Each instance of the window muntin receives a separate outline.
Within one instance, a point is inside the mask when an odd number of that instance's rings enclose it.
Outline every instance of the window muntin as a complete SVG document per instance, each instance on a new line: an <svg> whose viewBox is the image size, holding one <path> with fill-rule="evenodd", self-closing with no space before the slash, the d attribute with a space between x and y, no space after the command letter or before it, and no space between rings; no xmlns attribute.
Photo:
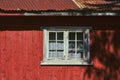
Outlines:
<svg viewBox="0 0 120 80"><path fill-rule="evenodd" d="M90 54L90 50L89 46L90 40L89 41L90 35L90 30L88 29L73 30L69 30L65 29L67 30L62 29L62 30L57 29L51 30L51 29L49 30L45 29L44 32L44 59L42 63L43 64L49 65L50 64L62 64L60 65L64 64L68 65L69 64L82 64L84 62L84 58L85 60L89 60Z"/></svg>

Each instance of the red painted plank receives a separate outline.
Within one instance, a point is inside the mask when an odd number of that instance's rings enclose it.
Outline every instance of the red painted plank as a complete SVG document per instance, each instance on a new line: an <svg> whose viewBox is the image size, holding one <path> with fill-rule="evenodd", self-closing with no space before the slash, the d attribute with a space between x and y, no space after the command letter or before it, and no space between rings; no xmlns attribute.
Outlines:
<svg viewBox="0 0 120 80"><path fill-rule="evenodd" d="M32 46L33 52L33 56L34 62L33 60L34 65L33 63L34 67L34 69L33 76L34 74L34 79L38 79L39 74L38 69L39 71L40 62L42 59L42 54L43 56L42 52L43 53L42 49L43 50L41 46L43 46L42 42L43 44L43 40L40 38L44 36L43 35L41 31L37 31L33 30L32 33L32 42L33 48Z"/></svg>
<svg viewBox="0 0 120 80"><path fill-rule="evenodd" d="M8 79L8 78L7 74L8 76L7 64L6 64L8 60L7 57L9 57L5 54L7 54L6 51L6 32L4 31L5 32L1 32L1 42L2 40L1 45L1 51L0 56L1 54L1 68L0 66L1 70L1 73L0 71L1 75L1 80L4 79L6 79L4 80Z"/></svg>
<svg viewBox="0 0 120 80"><path fill-rule="evenodd" d="M21 42L23 42L23 38L22 31L15 31L17 32L14 37L16 38L16 42L15 43L16 47L14 48L16 51L16 53L14 53L14 58L15 62L13 63L15 63L14 67L15 65L15 70L13 71L17 74L14 74L15 78L21 80L23 80L24 75L25 73L24 74L25 70L24 57L25 54L23 54L24 48L23 46L25 45Z"/></svg>
<svg viewBox="0 0 120 80"><path fill-rule="evenodd" d="M12 77L11 75L11 80L16 80L17 78L17 74L18 76L17 71L17 64L16 66L17 58L17 50L16 49L17 47L16 42L17 44L17 40L16 36L18 32L14 31L12 37L13 38L11 44L14 46L11 46L12 50L11 55L12 53L11 58L11 64L12 62L11 70L12 74L11 72ZM11 32L9 35L11 35L13 33Z"/></svg>
<svg viewBox="0 0 120 80"><path fill-rule="evenodd" d="M7 76L6 76L8 80L11 80L12 78L11 79L12 75L11 76L12 72L12 70L11 72L12 68L12 60L11 62L12 57L11 59L13 52L14 44L13 39L14 41L14 37L12 36L14 36L14 32L8 31L6 31L6 41L5 39L6 43L6 53L5 54L6 58L6 62L5 63L7 72Z"/></svg>
<svg viewBox="0 0 120 80"><path fill-rule="evenodd" d="M1 43L2 45L1 41L2 43L2 31L0 31L0 65L1 67L2 66L1 63L2 58L1 60L1 55L2 51L1 53L2 48ZM1 70L2 72L1 68L0 66L0 69L0 80L1 78Z"/></svg>
<svg viewBox="0 0 120 80"><path fill-rule="evenodd" d="M27 68L26 66L27 70L26 73L27 71L26 77L28 80L32 79L33 80L34 79L34 75L32 74L34 69L35 69L34 64L33 60L34 61L33 57L34 53L33 51L34 47L33 49L32 38L32 31L26 31L25 35L27 40L27 52L26 50L27 54Z"/></svg>

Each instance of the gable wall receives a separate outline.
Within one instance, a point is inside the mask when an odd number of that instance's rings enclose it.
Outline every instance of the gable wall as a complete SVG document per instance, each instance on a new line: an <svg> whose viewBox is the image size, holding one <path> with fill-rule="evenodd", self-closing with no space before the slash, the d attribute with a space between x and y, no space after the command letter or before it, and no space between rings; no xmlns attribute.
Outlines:
<svg viewBox="0 0 120 80"><path fill-rule="evenodd" d="M93 66L42 66L41 67L40 62L43 58L42 55L43 57L43 31L39 30L33 30L35 29L31 30L4 30L0 31L0 80L118 80L120 79L119 74L120 76L120 70L119 66L120 62L120 47L119 43L120 39L119 33L120 34L119 30L92 30L91 33L91 58L93 62Z"/></svg>

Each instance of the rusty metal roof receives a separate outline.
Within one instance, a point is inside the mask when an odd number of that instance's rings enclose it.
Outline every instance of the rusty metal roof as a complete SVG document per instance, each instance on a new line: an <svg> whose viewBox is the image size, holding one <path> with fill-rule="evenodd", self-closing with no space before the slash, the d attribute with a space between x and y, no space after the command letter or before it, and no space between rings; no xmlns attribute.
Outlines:
<svg viewBox="0 0 120 80"><path fill-rule="evenodd" d="M61 10L72 9L76 9L79 7L77 6L76 5L72 0L0 0L0 8L6 10L17 10L21 9L28 10Z"/></svg>
<svg viewBox="0 0 120 80"><path fill-rule="evenodd" d="M120 0L74 0L79 7L79 8L83 7L82 8L94 9L99 10L109 10L107 9L111 10L109 9L114 10L120 10Z"/></svg>
<svg viewBox="0 0 120 80"><path fill-rule="evenodd" d="M110 6L114 9L112 10L116 9L120 9L120 2L119 0L115 0L113 1L118 1L118 2L114 4L114 2L109 0L0 0L0 8L4 10L22 10L20 9L27 10L60 10L75 9L73 10L85 8L99 9L97 8L99 5L104 6ZM102 8L105 9L107 8ZM113 6L115 7L112 7Z"/></svg>
<svg viewBox="0 0 120 80"><path fill-rule="evenodd" d="M12 10L16 11L27 10L25 11L34 10L38 11L43 10L67 10L71 9L74 10L78 10L82 9L81 10L85 8L89 9L100 10L105 10L109 9L114 10L120 10L120 2L119 0L115 0L113 1L117 1L119 2L114 2L110 1L112 2L105 0L0 0L0 10L1 8L0 13L0 15L4 14L4 11L2 14L1 11L2 13L1 9L2 10L9 12L9 10L12 11ZM16 14L18 13L14 13L12 14ZM8 13L5 13L5 15L6 14ZM21 14L23 14L22 12Z"/></svg>

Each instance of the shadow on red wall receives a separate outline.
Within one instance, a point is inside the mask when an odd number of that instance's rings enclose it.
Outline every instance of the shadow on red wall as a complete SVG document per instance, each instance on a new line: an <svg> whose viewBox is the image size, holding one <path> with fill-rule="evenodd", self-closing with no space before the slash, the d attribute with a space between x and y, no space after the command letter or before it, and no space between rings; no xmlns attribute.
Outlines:
<svg viewBox="0 0 120 80"><path fill-rule="evenodd" d="M92 80L120 80L120 53L120 31L118 30L94 30L92 31L91 32L91 58L93 62L93 66L92 67L88 67L85 72L84 75L84 80L88 79L88 78Z"/></svg>

